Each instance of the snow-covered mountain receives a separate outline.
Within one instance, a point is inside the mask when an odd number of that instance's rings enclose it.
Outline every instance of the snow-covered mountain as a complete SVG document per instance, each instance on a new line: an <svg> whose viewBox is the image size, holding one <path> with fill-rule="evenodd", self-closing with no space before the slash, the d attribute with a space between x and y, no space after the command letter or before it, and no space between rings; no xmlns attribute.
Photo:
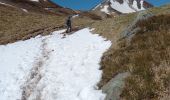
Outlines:
<svg viewBox="0 0 170 100"><path fill-rule="evenodd" d="M93 10L97 10L105 13L108 14L115 12L122 13L131 13L147 9L148 8L153 7L153 5L152 5L147 2L143 0L105 0L105 1L95 7Z"/></svg>

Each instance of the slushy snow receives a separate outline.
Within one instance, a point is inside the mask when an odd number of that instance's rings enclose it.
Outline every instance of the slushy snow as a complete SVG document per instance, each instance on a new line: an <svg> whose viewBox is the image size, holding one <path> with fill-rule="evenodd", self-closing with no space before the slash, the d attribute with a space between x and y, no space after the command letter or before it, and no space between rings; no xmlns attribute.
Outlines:
<svg viewBox="0 0 170 100"><path fill-rule="evenodd" d="M41 36L24 41L21 41L14 43L0 46L0 71L1 69L0 76L0 96L1 100L16 100L21 99L23 90L23 88L26 84L30 84L32 82L28 82L29 76L32 70L36 66L37 62L44 61L38 69L40 70L35 74L41 76L41 78L35 86L27 98L29 100L34 100L38 99L45 100L104 100L105 94L104 95L100 89L99 91L96 85L100 81L103 71L99 70L100 66L99 64L103 53L111 46L111 42L106 40L97 34L92 34L90 28L86 28L78 31L71 35L66 36L66 38L62 38L62 36L60 33L64 32L65 30L56 31L51 35L43 37Z"/></svg>

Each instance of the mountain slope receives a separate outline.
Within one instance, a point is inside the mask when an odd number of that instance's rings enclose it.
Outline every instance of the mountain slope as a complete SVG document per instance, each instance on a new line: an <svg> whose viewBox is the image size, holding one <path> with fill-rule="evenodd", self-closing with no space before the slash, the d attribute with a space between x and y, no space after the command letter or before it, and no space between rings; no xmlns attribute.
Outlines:
<svg viewBox="0 0 170 100"><path fill-rule="evenodd" d="M100 22L95 23L91 26L96 28L96 32L112 41L112 46L109 51L105 53L102 59L101 64L102 65L101 70L103 70L103 75L102 80L99 85L104 91L108 94L106 100L115 100L114 96L115 97L121 100L169 100L170 96L170 91L169 87L170 77L169 63L170 55L169 49L170 47L169 42L170 32L169 28L170 24L169 19L170 9L170 5L165 5L167 6L158 7L135 13L125 15L121 15L118 17L113 18L109 18ZM126 72L130 73L130 77L126 75ZM122 84L122 80L124 80L125 84ZM122 79L122 77L126 77L126 79ZM119 81L113 81L117 79ZM125 74L126 76L121 76ZM107 88L104 86L109 86Z"/></svg>
<svg viewBox="0 0 170 100"><path fill-rule="evenodd" d="M44 0L46 1L42 0L37 1L27 0L0 0L0 2L6 4L6 5L10 5L14 7L23 10L21 9L25 9L25 11L30 12L43 13L47 13L51 12L51 13L55 12L54 13L59 15L63 15L66 14L64 15L74 14L75 12L73 10L65 8L63 8L60 6L55 4L48 0Z"/></svg>
<svg viewBox="0 0 170 100"><path fill-rule="evenodd" d="M64 26L65 20L67 16L71 14L71 15L76 13L76 12L70 9L63 8L59 6L53 4L49 2L46 2L44 3L40 1L41 2L37 2L26 0L0 0L0 23L4 23L2 24L0 24L0 44L5 44L11 42L12 42L23 39L27 39L31 37L33 37L39 34L48 34L56 29L65 27Z"/></svg>
<svg viewBox="0 0 170 100"><path fill-rule="evenodd" d="M65 18L66 18L66 15L58 15L54 13L48 12L47 12L36 7L30 8L33 10L37 9L35 10L37 11L30 11L26 12L22 10L22 9L15 6L0 4L0 23L4 23L2 24L0 24L0 44L5 44L11 42L12 42L23 39L27 39L33 36L33 37L39 34L46 34L52 30L63 27Z"/></svg>

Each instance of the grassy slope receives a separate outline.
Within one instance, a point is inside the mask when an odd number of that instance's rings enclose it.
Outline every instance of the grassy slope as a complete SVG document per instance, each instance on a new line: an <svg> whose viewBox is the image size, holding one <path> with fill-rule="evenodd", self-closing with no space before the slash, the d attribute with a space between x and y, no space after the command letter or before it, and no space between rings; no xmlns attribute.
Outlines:
<svg viewBox="0 0 170 100"><path fill-rule="evenodd" d="M53 14L46 15L48 14L34 13L26 13L22 11L12 7L8 7L3 5L0 5L0 40L0 44L5 44L9 42L13 42L17 40L31 38L29 37L35 36L38 34L44 33L39 31L43 28L55 27L59 26L58 27L63 25L64 19L66 17L62 16L58 16Z"/></svg>
<svg viewBox="0 0 170 100"><path fill-rule="evenodd" d="M149 11L156 15L156 16L140 23L138 23L138 27L142 28L132 39L130 42L126 42L129 41L125 39L117 42L118 46L117 44L116 49L113 45L108 52L106 52L102 59L101 64L103 72L103 76L101 81L99 85L100 87L107 83L107 82L117 74L121 72L130 72L131 76L126 79L126 85L121 96L122 96L122 99L129 100L152 100L150 99L159 100L164 97L168 96L170 92L169 88L170 78L170 41L170 30L167 28L170 28L170 16L168 15L170 8L170 6L164 6L166 7L150 9ZM111 21L111 20L105 23L98 23L100 26L97 31L103 33L102 35L113 41L119 37L120 34L115 33L121 33L134 19L136 15L130 14ZM112 30L107 30L102 28L108 28L110 24L113 26ZM117 23L114 26L113 23ZM166 14L164 16L161 14ZM162 15L163 16L158 16L158 15ZM113 38L116 36L117 38Z"/></svg>
<svg viewBox="0 0 170 100"><path fill-rule="evenodd" d="M136 99L140 100L147 99L151 100L152 99L156 99L160 100L163 96L168 95L169 95L170 77L170 29L169 31L170 23L170 14L168 15L155 16L151 18L148 18L150 19L138 23L138 27L142 27L140 31L133 37L130 43L130 45L123 45L121 48L121 54L125 55L124 67L126 67L129 72L131 72L131 76L126 80L126 85L125 89L122 94L123 98L128 99ZM121 60L118 64L122 63ZM119 58L121 59L122 58L123 59L124 57Z"/></svg>
<svg viewBox="0 0 170 100"><path fill-rule="evenodd" d="M17 41L23 39L23 40L28 39L32 37L34 37L40 34L43 35L50 34L50 32L63 28L64 28L66 17L67 19L67 15L65 14L61 15L57 15L53 13L30 12L28 13L22 11L22 10L15 7L5 6L0 4L0 44L5 44ZM77 18L73 20L74 24L73 26L78 27L84 27L89 25L95 21L95 20L91 20L96 18L92 13L91 18L87 17L88 16L86 13L86 17ZM96 20L98 20L98 16L96 16L97 19Z"/></svg>

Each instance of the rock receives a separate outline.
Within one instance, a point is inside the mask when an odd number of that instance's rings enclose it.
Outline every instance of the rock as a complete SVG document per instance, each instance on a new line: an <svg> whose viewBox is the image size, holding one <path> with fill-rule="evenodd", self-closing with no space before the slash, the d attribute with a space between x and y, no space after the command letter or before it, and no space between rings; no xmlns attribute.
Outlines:
<svg viewBox="0 0 170 100"><path fill-rule="evenodd" d="M105 85L102 87L102 90L105 94L106 92L106 96L105 100L119 100L120 99L120 95L124 86L124 79L130 75L130 73L126 72L125 73L121 73L117 75L113 78Z"/></svg>
<svg viewBox="0 0 170 100"><path fill-rule="evenodd" d="M143 10L145 11L140 11L134 20L128 27L124 29L124 31L119 34L121 34L120 39L121 41L121 39L125 39L125 38L129 40L130 41L134 34L136 34L140 29L140 28L136 26L137 22L141 20L145 20L155 15L153 14L148 10Z"/></svg>

